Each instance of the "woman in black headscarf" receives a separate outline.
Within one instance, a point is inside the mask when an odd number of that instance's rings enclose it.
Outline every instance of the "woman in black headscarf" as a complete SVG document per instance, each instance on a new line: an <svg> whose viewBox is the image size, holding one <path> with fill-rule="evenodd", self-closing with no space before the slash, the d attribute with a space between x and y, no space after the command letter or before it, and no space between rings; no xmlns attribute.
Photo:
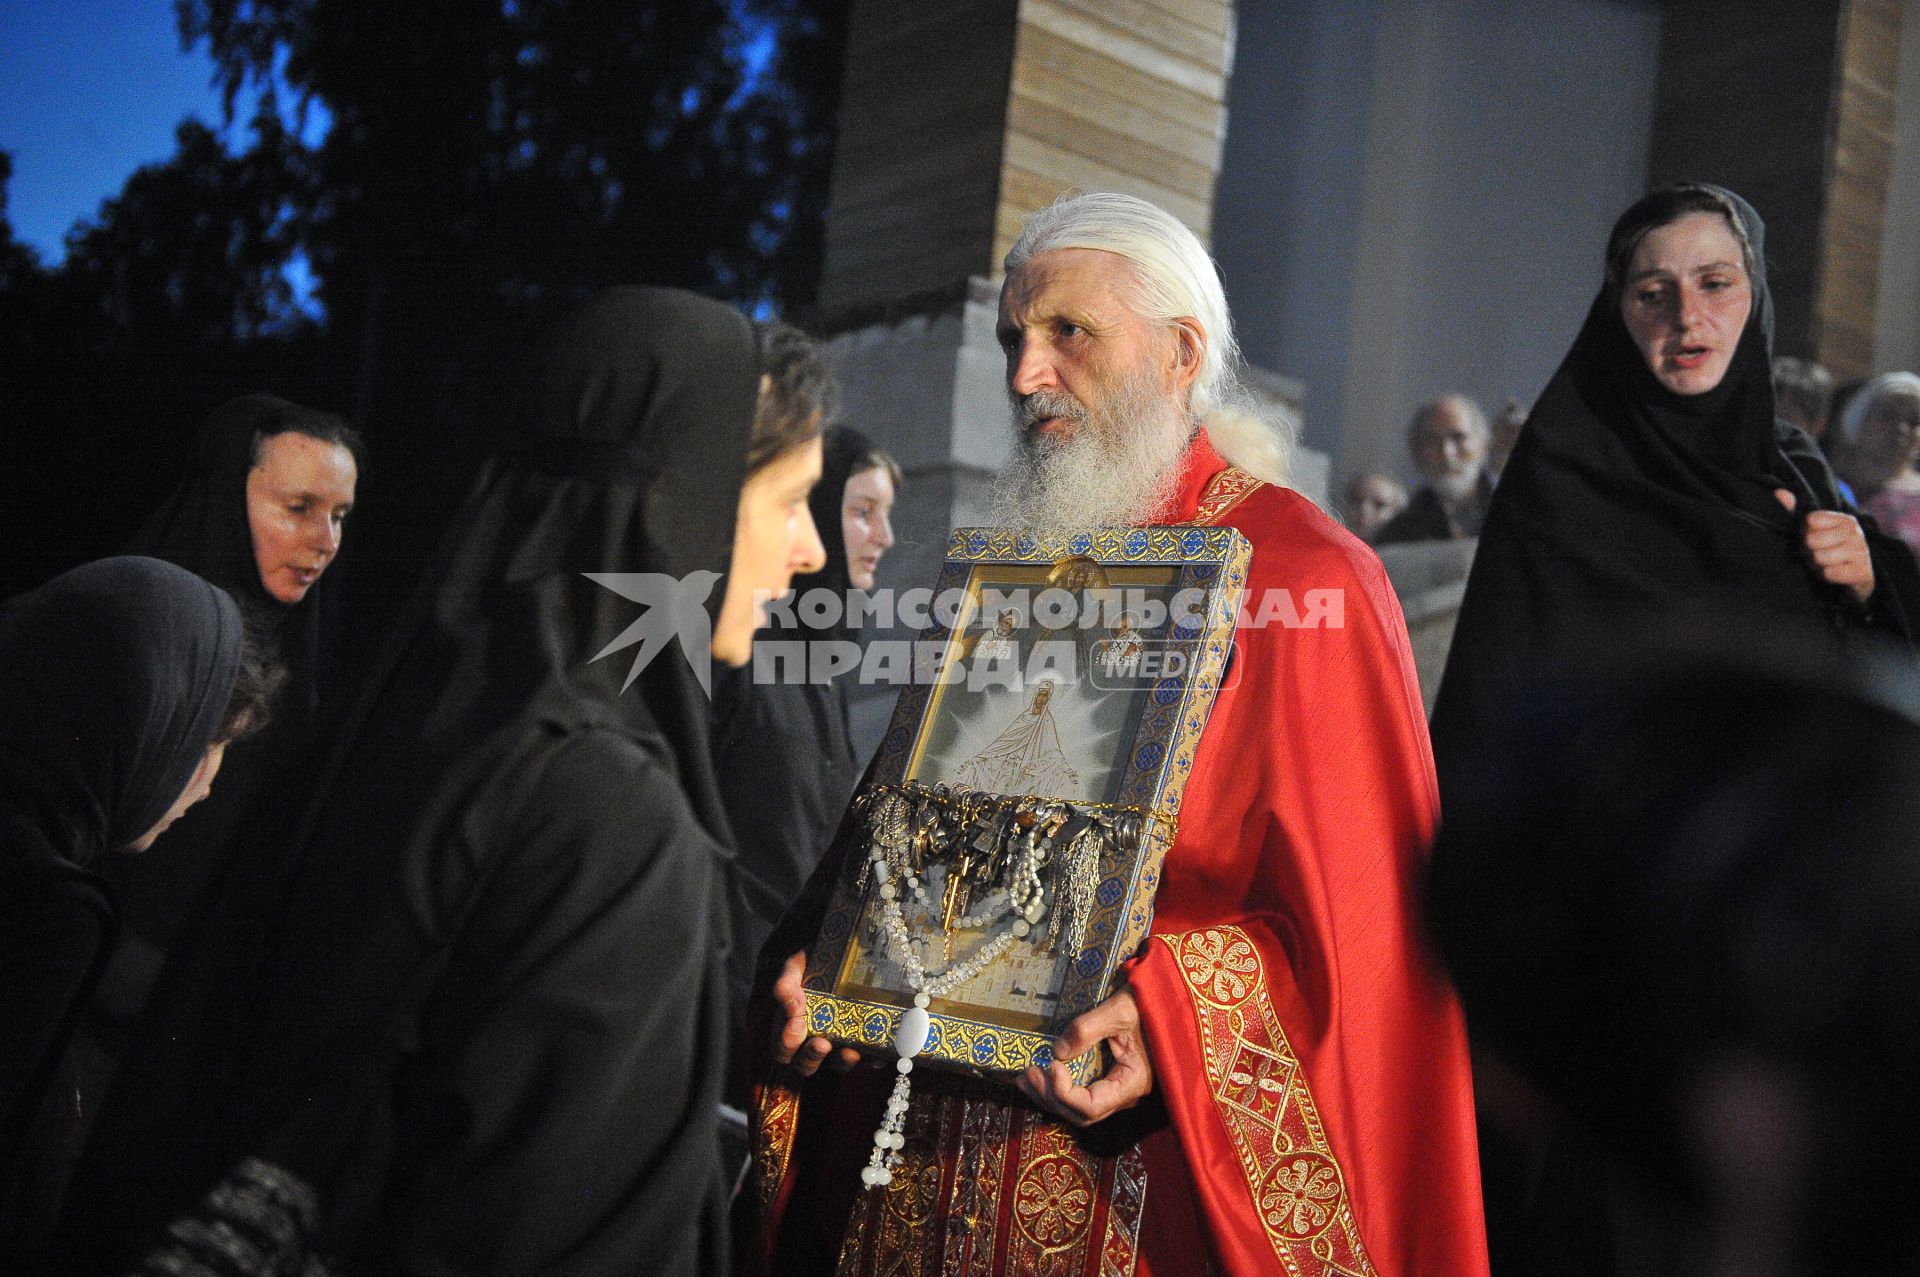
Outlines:
<svg viewBox="0 0 1920 1277"><path fill-rule="evenodd" d="M229 740L265 711L264 699L234 699L245 647L241 615L231 597L193 574L153 559L126 557L101 560L71 571L0 607L0 1269L24 1264L18 1249L46 1205L31 1157L64 1155L39 1143L50 1133L35 1111L49 1087L75 1010L109 949L115 929L111 893L93 870L108 850L144 851L186 808L205 797ZM257 676L242 692L260 692Z"/></svg>
<svg viewBox="0 0 1920 1277"><path fill-rule="evenodd" d="M728 979L735 1009L731 1058L739 1065L745 1010L760 947L800 893L839 825L862 769L849 730L847 683L855 674L844 663L860 656L860 630L848 620L858 591L872 590L877 563L893 543L890 514L900 481L899 465L856 429L836 425L824 435L822 478L809 499L811 514L825 550L825 567L793 579L793 603L756 636L756 668L740 671L721 685L730 704L717 705L716 758L726 810L738 850L730 906L735 941ZM744 1077L734 1076L729 1086L734 1103L745 1100Z"/></svg>
<svg viewBox="0 0 1920 1277"><path fill-rule="evenodd" d="M153 1116L128 1126L69 1201L68 1272L119 1272L194 1203L220 1218L238 1166L256 1187L266 1162L282 1196L308 1201L306 1245L346 1272L705 1273L724 1269L724 1198L714 1128L726 1007L725 823L711 761L704 680L710 657L744 663L760 616L753 599L820 561L804 499L819 470L818 407L782 393L788 378L765 379L752 325L732 309L679 292L628 288L604 293L560 329L523 403L524 444L491 465L354 717L290 881L260 884L252 909L275 920L258 974L206 998L251 1008L240 1024L198 1031L189 1066L142 1070Z"/></svg>
<svg viewBox="0 0 1920 1277"><path fill-rule="evenodd" d="M184 478L133 540L128 551L170 561L209 580L233 596L289 672L274 722L230 766L219 795L171 842L167 857L118 860L107 866L124 929L123 942L102 980L88 1027L96 1049L109 1059L119 1055L167 950L204 884L228 854L266 855L287 832L283 823L308 768L322 684L322 577L335 562L354 500L363 458L359 437L339 417L269 395L257 394L230 400L204 421Z"/></svg>
<svg viewBox="0 0 1920 1277"><path fill-rule="evenodd" d="M1772 324L1760 219L1741 198L1713 185L1687 185L1654 192L1622 214L1608 241L1604 282L1572 349L1536 405L1496 489L1462 607L1431 727L1446 825L1481 821L1476 795L1489 791L1500 762L1482 746L1516 695L1507 676L1516 667L1576 672L1649 628L1724 632L1762 646L1803 630L1837 667L1856 648L1892 643L1912 665L1910 618L1920 618L1920 571L1903 545L1858 522L1816 446L1801 430L1776 421L1770 372ZM1497 1271L1607 1272L1604 1248L1567 1241L1594 1227L1589 1160L1574 1152L1541 1165L1542 1148L1520 1152L1494 1131L1482 1129L1490 1241ZM1559 1242L1534 1268L1526 1253L1528 1231ZM1481 1077L1483 1118L1500 1107ZM1557 1176L1572 1185L1549 1201Z"/></svg>
<svg viewBox="0 0 1920 1277"><path fill-rule="evenodd" d="M280 644L282 661L291 669L286 710L302 714L319 698L320 580L339 552L364 460L360 438L338 416L258 393L231 400L213 412L202 425L186 475L128 547L129 552L161 558L187 568L231 593Z"/></svg>
<svg viewBox="0 0 1920 1277"><path fill-rule="evenodd" d="M1772 309L1766 279L1762 222L1743 199L1718 187L1691 184L1649 194L1621 216L1609 240L1604 284L1571 351L1534 408L1499 484L1475 560L1432 724L1444 803L1459 771L1474 766L1474 742L1504 669L1519 658L1563 661L1652 619L1742 615L1759 642L1780 625L1810 626L1826 634L1837 654L1872 634L1907 645L1920 603L1920 572L1901 544L1859 524L1816 446L1798 429L1776 421L1770 372Z"/></svg>

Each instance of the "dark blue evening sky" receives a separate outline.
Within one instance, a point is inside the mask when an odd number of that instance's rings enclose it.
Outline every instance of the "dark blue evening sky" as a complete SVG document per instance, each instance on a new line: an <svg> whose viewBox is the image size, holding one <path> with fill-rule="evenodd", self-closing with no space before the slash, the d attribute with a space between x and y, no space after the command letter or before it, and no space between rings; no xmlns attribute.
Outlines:
<svg viewBox="0 0 1920 1277"><path fill-rule="evenodd" d="M17 237L37 248L50 265L64 257L63 237L78 218L91 217L137 167L172 156L174 127L189 114L218 129L222 123L219 95L211 86L212 64L203 47L189 54L181 50L172 0L0 0L0 148L13 153L14 175L7 188L7 216Z"/></svg>

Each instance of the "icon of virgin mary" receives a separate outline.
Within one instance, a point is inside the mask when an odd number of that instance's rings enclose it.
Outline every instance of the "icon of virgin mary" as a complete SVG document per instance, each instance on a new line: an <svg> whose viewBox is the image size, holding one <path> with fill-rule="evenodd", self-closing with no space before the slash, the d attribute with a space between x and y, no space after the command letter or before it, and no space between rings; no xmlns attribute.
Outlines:
<svg viewBox="0 0 1920 1277"><path fill-rule="evenodd" d="M1049 706L1054 684L1044 681L1034 692L1029 704L981 751L961 764L957 772L961 783L980 791L1013 796L1069 794L1079 779L1061 747L1059 731Z"/></svg>

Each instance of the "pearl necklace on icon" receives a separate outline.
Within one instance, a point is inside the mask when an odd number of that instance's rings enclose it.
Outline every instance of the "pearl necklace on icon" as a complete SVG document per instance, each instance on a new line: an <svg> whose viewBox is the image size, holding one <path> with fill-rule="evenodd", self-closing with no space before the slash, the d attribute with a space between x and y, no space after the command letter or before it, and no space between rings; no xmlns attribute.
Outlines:
<svg viewBox="0 0 1920 1277"><path fill-rule="evenodd" d="M861 1179L868 1188L885 1187L901 1162L913 1067L932 1035L931 1003L970 984L1016 944L1024 941L1076 955L1083 947L1097 892L1103 859L1138 847L1147 814L1139 808L1031 797L1009 797L912 783L871 785L855 798L855 809L865 822L868 852L856 883L862 889L877 883L878 915L870 929L879 949L899 968L913 996L894 1033L896 1080ZM956 962L955 933L984 930L990 933ZM918 934L905 915L908 906L922 916ZM928 885L936 875L941 879L937 895ZM939 958L925 952L937 943Z"/></svg>

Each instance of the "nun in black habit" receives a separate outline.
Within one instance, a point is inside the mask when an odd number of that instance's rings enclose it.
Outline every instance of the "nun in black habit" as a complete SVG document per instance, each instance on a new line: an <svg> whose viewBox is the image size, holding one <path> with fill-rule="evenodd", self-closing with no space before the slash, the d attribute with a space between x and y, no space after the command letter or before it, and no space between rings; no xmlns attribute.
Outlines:
<svg viewBox="0 0 1920 1277"><path fill-rule="evenodd" d="M106 865L125 933L98 990L90 1034L107 1058L121 1055L164 956L202 888L227 855L267 855L291 833L286 816L300 807L321 700L322 609L330 603L328 583L318 580L334 563L363 462L359 437L338 417L272 396L258 393L231 400L210 414L201 428L185 477L129 545L128 552L170 561L203 577L232 595L288 672L273 720L226 769L220 793L171 839L165 858L119 858ZM256 467L266 468L258 499L265 537L275 538L274 519L289 527L263 549L253 527L249 486ZM320 569L304 589L281 558ZM301 454L269 443L282 435L297 436ZM281 507L299 501L297 514Z"/></svg>
<svg viewBox="0 0 1920 1277"><path fill-rule="evenodd" d="M1487 750L1534 680L1558 672L1577 676L1604 656L1636 645L1708 634L1761 647L1785 641L1809 642L1838 669L1860 650L1886 646L1911 670L1914 619L1920 619L1920 571L1904 545L1883 535L1844 500L1816 443L1776 417L1770 368L1773 319L1759 217L1745 201L1718 186L1690 185L1654 192L1623 213L1609 239L1605 279L1572 349L1536 405L1496 488L1462 606L1431 726L1445 825L1484 824L1481 796L1498 790L1500 762ZM1593 1160L1561 1142L1525 1151L1482 1124L1489 1237L1496 1272L1578 1274L1612 1272ZM1730 320L1724 307L1745 288L1751 295L1743 320ZM1573 737L1583 724L1567 720L1560 730ZM1482 1091L1482 1119L1496 1107Z"/></svg>
<svg viewBox="0 0 1920 1277"><path fill-rule="evenodd" d="M270 1169L282 1197L305 1201L297 1245L344 1272L705 1273L724 1270L724 1194L714 1129L726 1017L726 827L711 761L703 650L678 645L707 635L720 608L761 385L753 327L731 308L674 291L620 288L600 295L559 330L523 400L524 443L490 465L345 733L290 880L256 890L252 907L274 918L270 949L244 987L206 990L207 998L248 1010L198 1061L199 1095L149 1092L162 1112L68 1211L67 1262L72 1273L119 1272L183 1214L226 1216L234 1168ZM648 588L678 584L693 608ZM627 640L662 630L664 648ZM603 585L586 574L629 574Z"/></svg>
<svg viewBox="0 0 1920 1277"><path fill-rule="evenodd" d="M95 873L100 856L118 848L142 851L210 785L222 752L216 739L235 728L230 708L245 646L240 612L230 596L189 572L152 559L124 556L83 565L0 607L0 1271L23 1271L29 1263L20 1250L50 1204L42 1199L62 1153L45 1142L62 1138L37 1112L51 1088L76 1009L114 941L115 921L110 889Z"/></svg>
<svg viewBox="0 0 1920 1277"><path fill-rule="evenodd" d="M1531 413L1494 495L1461 610L1432 723L1444 807L1454 778L1475 764L1474 742L1497 703L1503 672L1515 665L1575 661L1652 621L1740 626L1762 643L1780 626L1808 627L1821 633L1836 656L1877 638L1912 653L1912 620L1920 618L1920 571L1902 544L1859 522L1871 571L1866 593L1834 583L1818 548L1856 519L1817 446L1801 431L1776 419L1770 370L1773 315L1767 284L1761 219L1743 199L1716 186L1692 185L1655 192L1623 213L1609 240L1606 279L1571 350ZM1649 234L1703 210L1726 218L1743 250L1752 301L1724 374L1714 386L1678 394L1657 378L1623 319L1622 303L1636 246Z"/></svg>

